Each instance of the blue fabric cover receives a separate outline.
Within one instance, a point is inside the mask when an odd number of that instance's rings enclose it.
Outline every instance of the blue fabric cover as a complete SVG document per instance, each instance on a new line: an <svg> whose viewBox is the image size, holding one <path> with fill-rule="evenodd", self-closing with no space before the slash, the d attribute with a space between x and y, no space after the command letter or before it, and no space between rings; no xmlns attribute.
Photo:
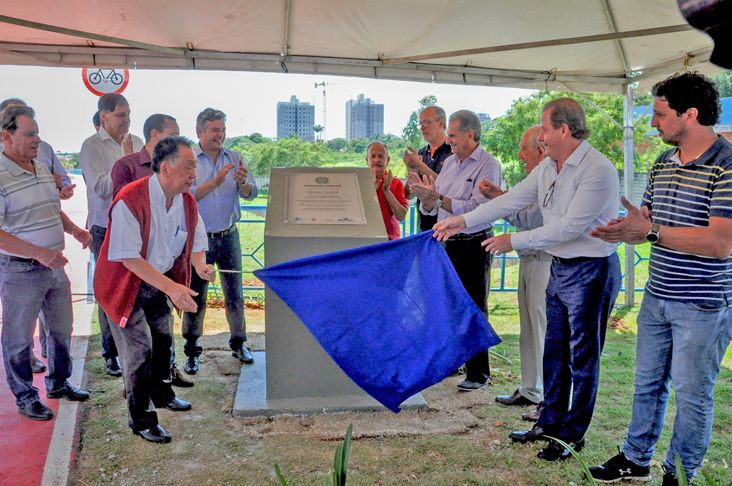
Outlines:
<svg viewBox="0 0 732 486"><path fill-rule="evenodd" d="M375 399L394 412L399 412L399 405L409 397L444 379L476 353L497 344L501 341L477 306L470 299L440 243L433 239L429 230L407 238L295 260L253 272L293 310L328 354L353 381Z"/></svg>

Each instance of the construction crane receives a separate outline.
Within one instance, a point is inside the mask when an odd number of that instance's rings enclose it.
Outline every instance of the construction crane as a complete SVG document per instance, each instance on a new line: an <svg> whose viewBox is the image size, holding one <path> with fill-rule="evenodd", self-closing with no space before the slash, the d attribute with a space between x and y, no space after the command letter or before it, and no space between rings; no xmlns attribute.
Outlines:
<svg viewBox="0 0 732 486"><path fill-rule="evenodd" d="M323 103L322 125L323 127L322 140L327 140L326 131L327 130L326 125L326 92L327 86L332 86L334 83L319 82L321 83L314 83L314 88L322 87Z"/></svg>

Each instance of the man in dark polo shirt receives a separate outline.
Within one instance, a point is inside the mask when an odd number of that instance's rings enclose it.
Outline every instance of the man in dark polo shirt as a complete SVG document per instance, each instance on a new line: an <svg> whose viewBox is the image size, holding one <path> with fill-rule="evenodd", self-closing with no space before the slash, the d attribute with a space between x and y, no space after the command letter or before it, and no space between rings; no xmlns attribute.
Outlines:
<svg viewBox="0 0 732 486"><path fill-rule="evenodd" d="M114 197L122 187L129 183L141 178L153 175L151 154L157 142L164 138L179 135L179 127L175 118L169 115L161 114L153 114L144 123L143 132L145 139L145 145L140 151L125 156L116 161L111 172L113 191Z"/></svg>
<svg viewBox="0 0 732 486"><path fill-rule="evenodd" d="M419 128L427 145L417 152L412 147L408 148L403 157L404 163L411 171L415 171L421 176L428 175L435 179L440 172L444 162L452 153L450 146L446 141L446 115L443 109L437 106L430 106L423 109L419 116ZM419 218L419 225L420 231L430 230L437 221L437 215L427 215L417 211ZM408 198L412 198L408 183L405 188L405 192Z"/></svg>
<svg viewBox="0 0 732 486"><path fill-rule="evenodd" d="M628 213L625 218L595 229L592 235L608 242L651 243L649 276L637 322L636 376L631 419L622 450L602 465L590 468L591 475L600 482L613 482L625 479L651 480L650 466L655 446L663 429L671 382L675 391L676 411L671 440L662 466L664 485L677 484L676 456L680 459L689 483L701 466L711 438L714 407L714 384L732 334L732 191L732 143L714 131L720 115L719 95L712 81L697 73L685 72L660 82L653 87L654 103L651 124L665 143L674 146L659 156L651 169L640 209L623 200Z"/></svg>

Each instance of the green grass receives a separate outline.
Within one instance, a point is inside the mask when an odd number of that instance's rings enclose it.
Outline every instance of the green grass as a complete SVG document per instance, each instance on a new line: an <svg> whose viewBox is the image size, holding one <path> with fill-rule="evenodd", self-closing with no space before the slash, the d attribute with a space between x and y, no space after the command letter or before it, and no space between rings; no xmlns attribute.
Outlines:
<svg viewBox="0 0 732 486"><path fill-rule="evenodd" d="M492 358L493 384L486 393L487 399L454 413L469 413L474 423L459 433L426 433L417 425L410 436L362 436L358 424L380 419L417 421L427 427L433 420L450 415L450 411L403 412L399 415L358 413L317 418L241 419L230 416L236 376L222 374L207 349L203 371L195 377L196 387L178 393L195 404L190 413L161 412L161 422L175 435L171 446L155 446L131 435L127 427L125 404L121 396L121 381L104 376L98 334L93 335L86 369L93 398L83 412L77 468L78 484L233 484L279 484L273 467L276 462L291 485L323 484L331 479L331 464L336 443L306 432L311 428L324 427L341 439L346 424L354 422L353 440L349 457L348 485L399 484L440 485L536 485L585 484L581 468L574 460L552 465L536 458L538 447L512 444L507 437L510 430L528 426L518 418L520 411L497 405L492 398L497 394L513 392L520 376L518 345L518 314L515 293L495 293L490 296L491 322L504 341L492 350L508 359ZM587 445L580 455L590 466L604 461L615 453L615 446L621 444L630 419L635 361L635 334L638 306L617 308L614 315L622 318L628 330L609 330L602 361L600 388L594 418L587 435ZM732 353L728 351L717 381L714 431L703 470L719 484L732 484L732 472L728 467L732 445ZM660 484L660 464L668 447L675 408L672 394L664 429L652 466L655 484ZM177 338L178 352L182 357L182 339ZM425 394L432 401L437 395L429 389Z"/></svg>

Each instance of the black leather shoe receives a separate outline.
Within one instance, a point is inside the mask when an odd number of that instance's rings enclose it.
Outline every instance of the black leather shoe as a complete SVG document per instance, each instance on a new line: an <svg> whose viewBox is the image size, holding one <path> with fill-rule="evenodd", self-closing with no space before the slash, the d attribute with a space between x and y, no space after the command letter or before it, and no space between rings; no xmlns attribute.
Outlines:
<svg viewBox="0 0 732 486"><path fill-rule="evenodd" d="M32 402L28 403L21 407L18 407L18 412L32 420L44 421L52 419L54 416L54 412L39 400L37 400Z"/></svg>
<svg viewBox="0 0 732 486"><path fill-rule="evenodd" d="M537 457L548 461L554 461L565 460L571 457L571 452L555 441L551 440L548 446L542 449L538 452ZM586 440L582 439L580 441L567 443L575 452L579 453L583 448Z"/></svg>
<svg viewBox="0 0 732 486"><path fill-rule="evenodd" d="M197 374L200 368L199 365L199 358L195 356L187 356L186 362L184 366L184 370L187 374L192 375Z"/></svg>
<svg viewBox="0 0 732 486"><path fill-rule="evenodd" d="M148 429L137 431L133 431L133 433L140 436L144 439L150 442L157 443L170 443L172 439L171 435L167 431L159 425L155 425L155 426Z"/></svg>
<svg viewBox="0 0 732 486"><path fill-rule="evenodd" d="M32 356L31 360L31 364L32 372L35 373L41 373L45 371L46 370L46 366L44 362L33 353Z"/></svg>
<svg viewBox="0 0 732 486"><path fill-rule="evenodd" d="M192 405L191 403L176 397L167 403L157 406L157 408L164 408L173 411L187 411L191 409Z"/></svg>
<svg viewBox="0 0 732 486"><path fill-rule="evenodd" d="M514 431L510 433L509 437L515 442L523 443L539 441L540 440L545 440L545 432L542 427L535 425L530 430L522 431Z"/></svg>
<svg viewBox="0 0 732 486"><path fill-rule="evenodd" d="M537 405L527 398L520 394L518 389L511 395L500 395L496 396L495 400L500 403L504 405L520 406L524 406Z"/></svg>
<svg viewBox="0 0 732 486"><path fill-rule="evenodd" d="M122 371L120 365L118 357L109 358L105 359L105 370L107 374L114 377L118 377L122 375Z"/></svg>
<svg viewBox="0 0 732 486"><path fill-rule="evenodd" d="M254 358L251 352L246 346L242 344L241 348L232 351L232 356L238 358L241 362L246 364L250 364L254 363Z"/></svg>
<svg viewBox="0 0 732 486"><path fill-rule="evenodd" d="M194 386L193 382L186 379L174 363L171 367L171 382L172 386L189 388Z"/></svg>
<svg viewBox="0 0 732 486"><path fill-rule="evenodd" d="M467 392L478 390L485 388L491 383L489 379L484 382L476 382L466 379L457 385L457 387L460 391Z"/></svg>
<svg viewBox="0 0 732 486"><path fill-rule="evenodd" d="M87 391L73 386L67 382L63 386L57 389L47 391L47 397L53 399L65 397L69 400L74 401L85 401L90 397L90 393Z"/></svg>

